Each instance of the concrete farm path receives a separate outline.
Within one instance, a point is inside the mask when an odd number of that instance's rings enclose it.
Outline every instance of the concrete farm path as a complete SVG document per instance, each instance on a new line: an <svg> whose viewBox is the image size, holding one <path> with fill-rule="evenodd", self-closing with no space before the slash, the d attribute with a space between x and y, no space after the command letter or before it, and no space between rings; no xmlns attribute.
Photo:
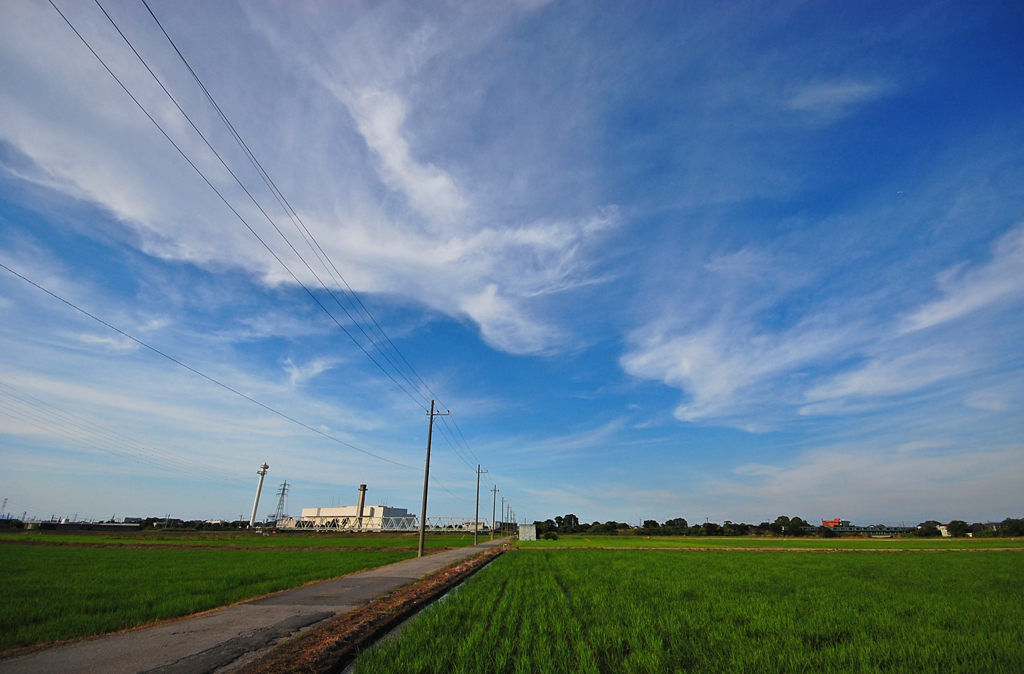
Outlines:
<svg viewBox="0 0 1024 674"><path fill-rule="evenodd" d="M324 620L357 608L408 583L453 563L505 542L496 540L469 547L450 550L280 592L192 617L148 627L71 643L0 661L0 674L92 673L101 674L132 674L146 672L165 674L204 674L227 670L247 659L248 655Z"/></svg>

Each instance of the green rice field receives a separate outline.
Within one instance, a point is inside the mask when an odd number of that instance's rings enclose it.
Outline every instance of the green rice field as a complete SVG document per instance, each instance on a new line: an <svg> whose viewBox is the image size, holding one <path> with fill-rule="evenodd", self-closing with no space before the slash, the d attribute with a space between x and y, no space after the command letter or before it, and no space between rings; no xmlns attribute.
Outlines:
<svg viewBox="0 0 1024 674"><path fill-rule="evenodd" d="M415 550L418 543L417 534L336 534L294 533L263 535L245 532L140 532L122 533L22 531L0 533L0 546L4 543L68 544L118 546L254 547L347 548L404 548ZM429 548L445 548L473 545L473 533L439 534L430 533L426 536L425 545Z"/></svg>
<svg viewBox="0 0 1024 674"><path fill-rule="evenodd" d="M157 545L149 547L93 547L70 545L0 545L0 566L5 574L0 589L0 651L42 643L101 634L204 611L317 580L331 578L403 560L415 555L414 548L407 551L241 549L206 547L192 549L170 548Z"/></svg>
<svg viewBox="0 0 1024 674"><path fill-rule="evenodd" d="M407 623L398 636L366 650L356 662L356 673L425 672L1021 672L1024 667L1024 552L1005 552L921 554L777 554L754 552L562 549L513 551L499 558L446 598Z"/></svg>
<svg viewBox="0 0 1024 674"><path fill-rule="evenodd" d="M841 550L955 550L1024 548L1024 538L878 538L758 537L750 536L740 537L698 536L674 537L625 535L606 536L567 535L555 540L542 540L518 543L519 547L530 548L774 548Z"/></svg>

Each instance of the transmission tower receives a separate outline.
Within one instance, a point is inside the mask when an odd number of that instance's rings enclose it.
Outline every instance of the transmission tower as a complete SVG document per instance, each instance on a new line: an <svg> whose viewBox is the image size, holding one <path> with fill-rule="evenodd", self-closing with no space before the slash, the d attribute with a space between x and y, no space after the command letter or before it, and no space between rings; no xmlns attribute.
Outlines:
<svg viewBox="0 0 1024 674"><path fill-rule="evenodd" d="M285 506L287 494L289 487L286 479L282 484L277 492L279 498L276 510L273 517L274 521L279 521L285 518Z"/></svg>

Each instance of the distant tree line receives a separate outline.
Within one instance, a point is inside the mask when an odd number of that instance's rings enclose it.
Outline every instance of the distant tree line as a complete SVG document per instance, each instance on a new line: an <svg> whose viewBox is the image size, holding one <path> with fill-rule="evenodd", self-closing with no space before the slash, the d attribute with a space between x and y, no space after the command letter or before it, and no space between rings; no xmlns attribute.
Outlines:
<svg viewBox="0 0 1024 674"><path fill-rule="evenodd" d="M762 522L758 524L736 523L727 520L723 523L708 522L691 525L683 518L671 519L663 523L653 520L644 520L641 526L616 521L581 523L576 515L569 514L542 521L534 521L539 538L556 539L561 535L574 534L609 535L676 536L802 536L837 537L842 535L829 527L812 525L800 517L779 516L772 522ZM1015 537L1024 536L1024 519L1007 518L997 525L988 525L980 523L970 524L962 520L953 520L945 527L952 537L966 537L970 532L973 537ZM919 524L917 528L902 535L922 537L937 537L942 535L937 521L930 520Z"/></svg>

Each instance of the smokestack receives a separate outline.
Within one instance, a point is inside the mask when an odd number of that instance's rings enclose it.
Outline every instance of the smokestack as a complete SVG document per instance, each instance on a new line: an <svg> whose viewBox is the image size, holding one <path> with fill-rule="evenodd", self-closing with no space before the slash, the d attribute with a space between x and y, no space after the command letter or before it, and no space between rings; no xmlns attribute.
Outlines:
<svg viewBox="0 0 1024 674"><path fill-rule="evenodd" d="M265 477L269 468L268 464L264 463L258 472L259 478L258 486L253 507L252 513L249 524L250 528L253 527L256 519L258 506L260 500L261 492Z"/></svg>
<svg viewBox="0 0 1024 674"><path fill-rule="evenodd" d="M368 487L364 484L359 485L359 494L357 510L358 520L358 529L361 530L363 523L363 516L365 500L365 494Z"/></svg>

